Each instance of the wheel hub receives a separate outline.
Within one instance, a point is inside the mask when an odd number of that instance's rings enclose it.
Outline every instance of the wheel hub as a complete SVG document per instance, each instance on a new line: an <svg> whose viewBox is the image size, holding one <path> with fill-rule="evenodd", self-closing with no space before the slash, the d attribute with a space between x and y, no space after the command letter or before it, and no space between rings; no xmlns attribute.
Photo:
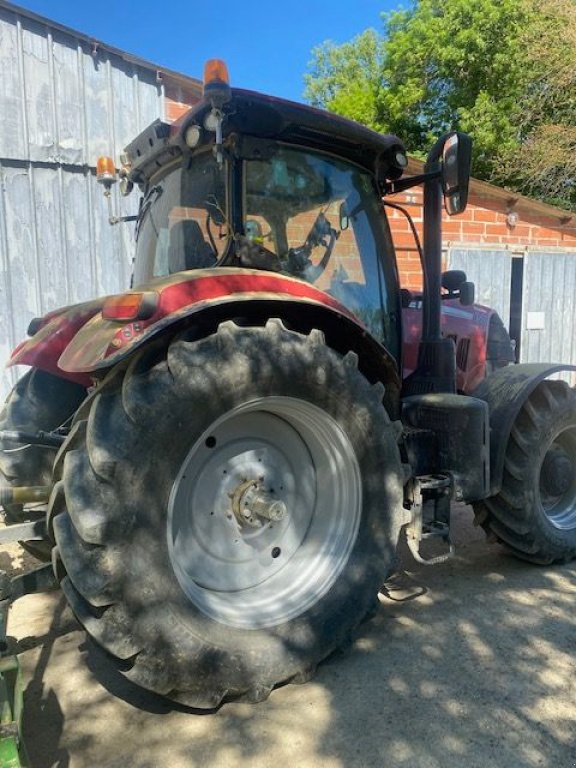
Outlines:
<svg viewBox="0 0 576 768"><path fill-rule="evenodd" d="M558 434L555 439L548 447L541 466L539 481L540 498L543 511L551 524L557 529L563 531L570 531L576 529L576 428L568 427Z"/></svg>
<svg viewBox="0 0 576 768"><path fill-rule="evenodd" d="M564 451L556 449L548 452L543 463L541 473L541 485L546 494L550 496L559 496L567 492L572 483L574 474L574 468L570 459Z"/></svg>
<svg viewBox="0 0 576 768"><path fill-rule="evenodd" d="M283 501L273 498L271 494L260 488L260 484L265 480L262 476L259 481L251 480L243 480L232 494L232 511L241 526L249 526L255 528L261 528L265 521L279 522L285 518L287 513L287 507Z"/></svg>

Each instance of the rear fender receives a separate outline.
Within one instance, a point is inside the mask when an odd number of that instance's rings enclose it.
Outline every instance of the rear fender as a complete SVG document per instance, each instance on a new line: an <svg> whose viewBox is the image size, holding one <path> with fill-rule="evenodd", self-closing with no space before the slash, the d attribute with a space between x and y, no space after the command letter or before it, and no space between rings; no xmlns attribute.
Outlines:
<svg viewBox="0 0 576 768"><path fill-rule="evenodd" d="M57 361L61 376L97 378L147 344L165 334L173 335L182 328L199 327L208 329L229 318L242 322L265 323L267 318L279 317L296 330L306 332L317 327L325 333L329 345L343 353L352 350L358 354L360 368L370 381L387 381L390 413L396 413L400 384L395 361L388 351L377 342L350 311L330 295L305 282L280 274L256 270L220 268L180 273L154 281L138 288L138 292L155 293L156 307L147 319L130 322L105 319L101 310L105 310L106 300L100 300L98 308L68 341ZM27 362L21 358L12 362Z"/></svg>
<svg viewBox="0 0 576 768"><path fill-rule="evenodd" d="M501 488L506 448L513 425L524 403L540 382L561 371L576 371L576 366L531 363L512 365L499 369L482 381L472 394L476 397L488 403L490 426L490 496L495 495Z"/></svg>
<svg viewBox="0 0 576 768"><path fill-rule="evenodd" d="M28 333L32 336L15 347L7 366L28 365L72 381L86 387L92 385L92 378L90 374L74 371L65 372L58 365L59 358L81 328L93 317L100 312L105 299L98 299L57 310L49 313L41 318L35 319L31 322Z"/></svg>

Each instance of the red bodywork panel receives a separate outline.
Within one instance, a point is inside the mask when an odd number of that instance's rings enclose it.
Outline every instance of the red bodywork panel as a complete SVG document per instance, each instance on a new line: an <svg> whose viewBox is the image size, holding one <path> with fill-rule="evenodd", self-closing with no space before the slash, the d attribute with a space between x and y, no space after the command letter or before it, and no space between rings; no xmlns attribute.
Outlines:
<svg viewBox="0 0 576 768"><path fill-rule="evenodd" d="M157 303L153 314L146 319L130 322L106 320L102 316L105 298L57 311L45 317L40 329L34 336L17 347L8 365L23 364L41 368L88 386L92 381L90 373L111 367L142 342L181 318L218 304L253 300L288 301L320 305L354 321L360 330L365 330L352 314L338 301L311 285L290 277L266 271L226 268L218 268L179 273L165 278L156 279L138 289L137 293L146 291L157 295Z"/></svg>
<svg viewBox="0 0 576 768"><path fill-rule="evenodd" d="M91 377L81 373L63 372L58 363L59 358L81 328L93 317L100 312L105 299L103 298L57 310L46 315L42 319L39 330L29 339L22 342L15 348L7 365L10 366L20 364L32 366L66 378L87 387L92 383Z"/></svg>
<svg viewBox="0 0 576 768"><path fill-rule="evenodd" d="M457 390L469 394L486 377L486 354L490 321L495 312L491 309L481 305L463 306L458 299L443 299L442 304L441 327L443 337L453 337L456 347L457 369ZM416 367L422 327L421 301L416 301L402 310L403 320L403 378L409 375Z"/></svg>
<svg viewBox="0 0 576 768"><path fill-rule="evenodd" d="M284 300L320 305L351 320L364 332L363 326L342 304L326 293L305 282L284 275L256 270L220 268L185 272L154 280L138 289L157 295L157 302L153 314L146 319L130 322L106 320L101 316L106 297L52 312L44 317L39 329L32 338L19 345L12 355L9 365L23 364L39 368L74 381L87 387L92 384L92 373L110 368L144 341L181 318L219 304L259 299L273 301ZM466 307L456 299L442 301L442 333L455 339L457 352L457 388L463 392L471 392L485 376L486 352L489 324L494 310L478 305ZM422 320L421 302L415 301L403 311L403 379L416 367Z"/></svg>

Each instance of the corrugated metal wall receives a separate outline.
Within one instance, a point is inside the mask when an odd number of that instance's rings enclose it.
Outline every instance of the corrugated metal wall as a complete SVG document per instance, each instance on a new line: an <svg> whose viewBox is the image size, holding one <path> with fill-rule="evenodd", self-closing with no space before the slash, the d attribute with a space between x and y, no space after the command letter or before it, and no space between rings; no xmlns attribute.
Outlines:
<svg viewBox="0 0 576 768"><path fill-rule="evenodd" d="M549 361L576 364L576 254L569 252L553 252L529 251L524 258L521 362Z"/></svg>
<svg viewBox="0 0 576 768"><path fill-rule="evenodd" d="M128 285L133 246L133 223L110 227L101 188L96 184L94 170L96 158L104 153L118 159L122 148L143 128L163 113L163 93L155 72L59 30L0 6L0 280L0 366L8 359L11 349L23 338L30 319L52 309L98 295L118 292ZM136 212L137 195L115 201L115 209L122 215ZM15 374L3 369L0 378L0 394L5 394L12 385Z"/></svg>
<svg viewBox="0 0 576 768"><path fill-rule="evenodd" d="M537 251L528 249L524 254L515 256L523 261L522 278L522 303L519 363L542 362L576 364L576 253L571 251ZM512 256L508 250L466 249L450 249L446 255L447 267L455 269L462 269L476 285L476 300L497 310L505 325L509 326L512 269ZM574 376L567 374L564 378L574 384Z"/></svg>

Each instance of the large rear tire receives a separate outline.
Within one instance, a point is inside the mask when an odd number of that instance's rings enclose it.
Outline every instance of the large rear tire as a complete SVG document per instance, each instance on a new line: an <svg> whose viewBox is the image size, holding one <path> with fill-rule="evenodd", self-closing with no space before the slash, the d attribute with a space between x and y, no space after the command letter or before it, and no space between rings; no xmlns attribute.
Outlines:
<svg viewBox="0 0 576 768"><path fill-rule="evenodd" d="M393 564L402 504L402 473L395 431L382 405L382 385L371 386L358 370L354 353L342 357L327 346L318 330L307 336L289 331L277 320L252 329L225 322L215 334L200 340L175 339L163 355L145 351L127 370L109 378L94 401L87 424L79 423L70 438L58 491L53 497L54 532L65 575L61 585L74 612L91 636L108 651L128 678L141 686L191 706L210 709L229 699L259 701L281 682L306 680L319 662L350 639L351 632L373 608L379 586Z"/></svg>
<svg viewBox="0 0 576 768"><path fill-rule="evenodd" d="M576 393L562 381L544 381L537 387L524 404L513 426L505 454L504 470L501 490L497 495L474 505L476 517L488 533L522 559L541 564L570 560L576 556Z"/></svg>
<svg viewBox="0 0 576 768"><path fill-rule="evenodd" d="M0 430L17 430L29 432L51 431L63 425L70 419L86 396L86 388L38 369L31 369L18 381L10 393L0 413ZM0 440L0 482L15 486L38 485L50 485L52 481L52 466L57 452L56 448L25 445ZM4 507L5 518L12 523L45 518L45 506L41 505L25 508L18 504L9 504ZM20 543L31 554L43 561L49 561L53 542L45 540Z"/></svg>

